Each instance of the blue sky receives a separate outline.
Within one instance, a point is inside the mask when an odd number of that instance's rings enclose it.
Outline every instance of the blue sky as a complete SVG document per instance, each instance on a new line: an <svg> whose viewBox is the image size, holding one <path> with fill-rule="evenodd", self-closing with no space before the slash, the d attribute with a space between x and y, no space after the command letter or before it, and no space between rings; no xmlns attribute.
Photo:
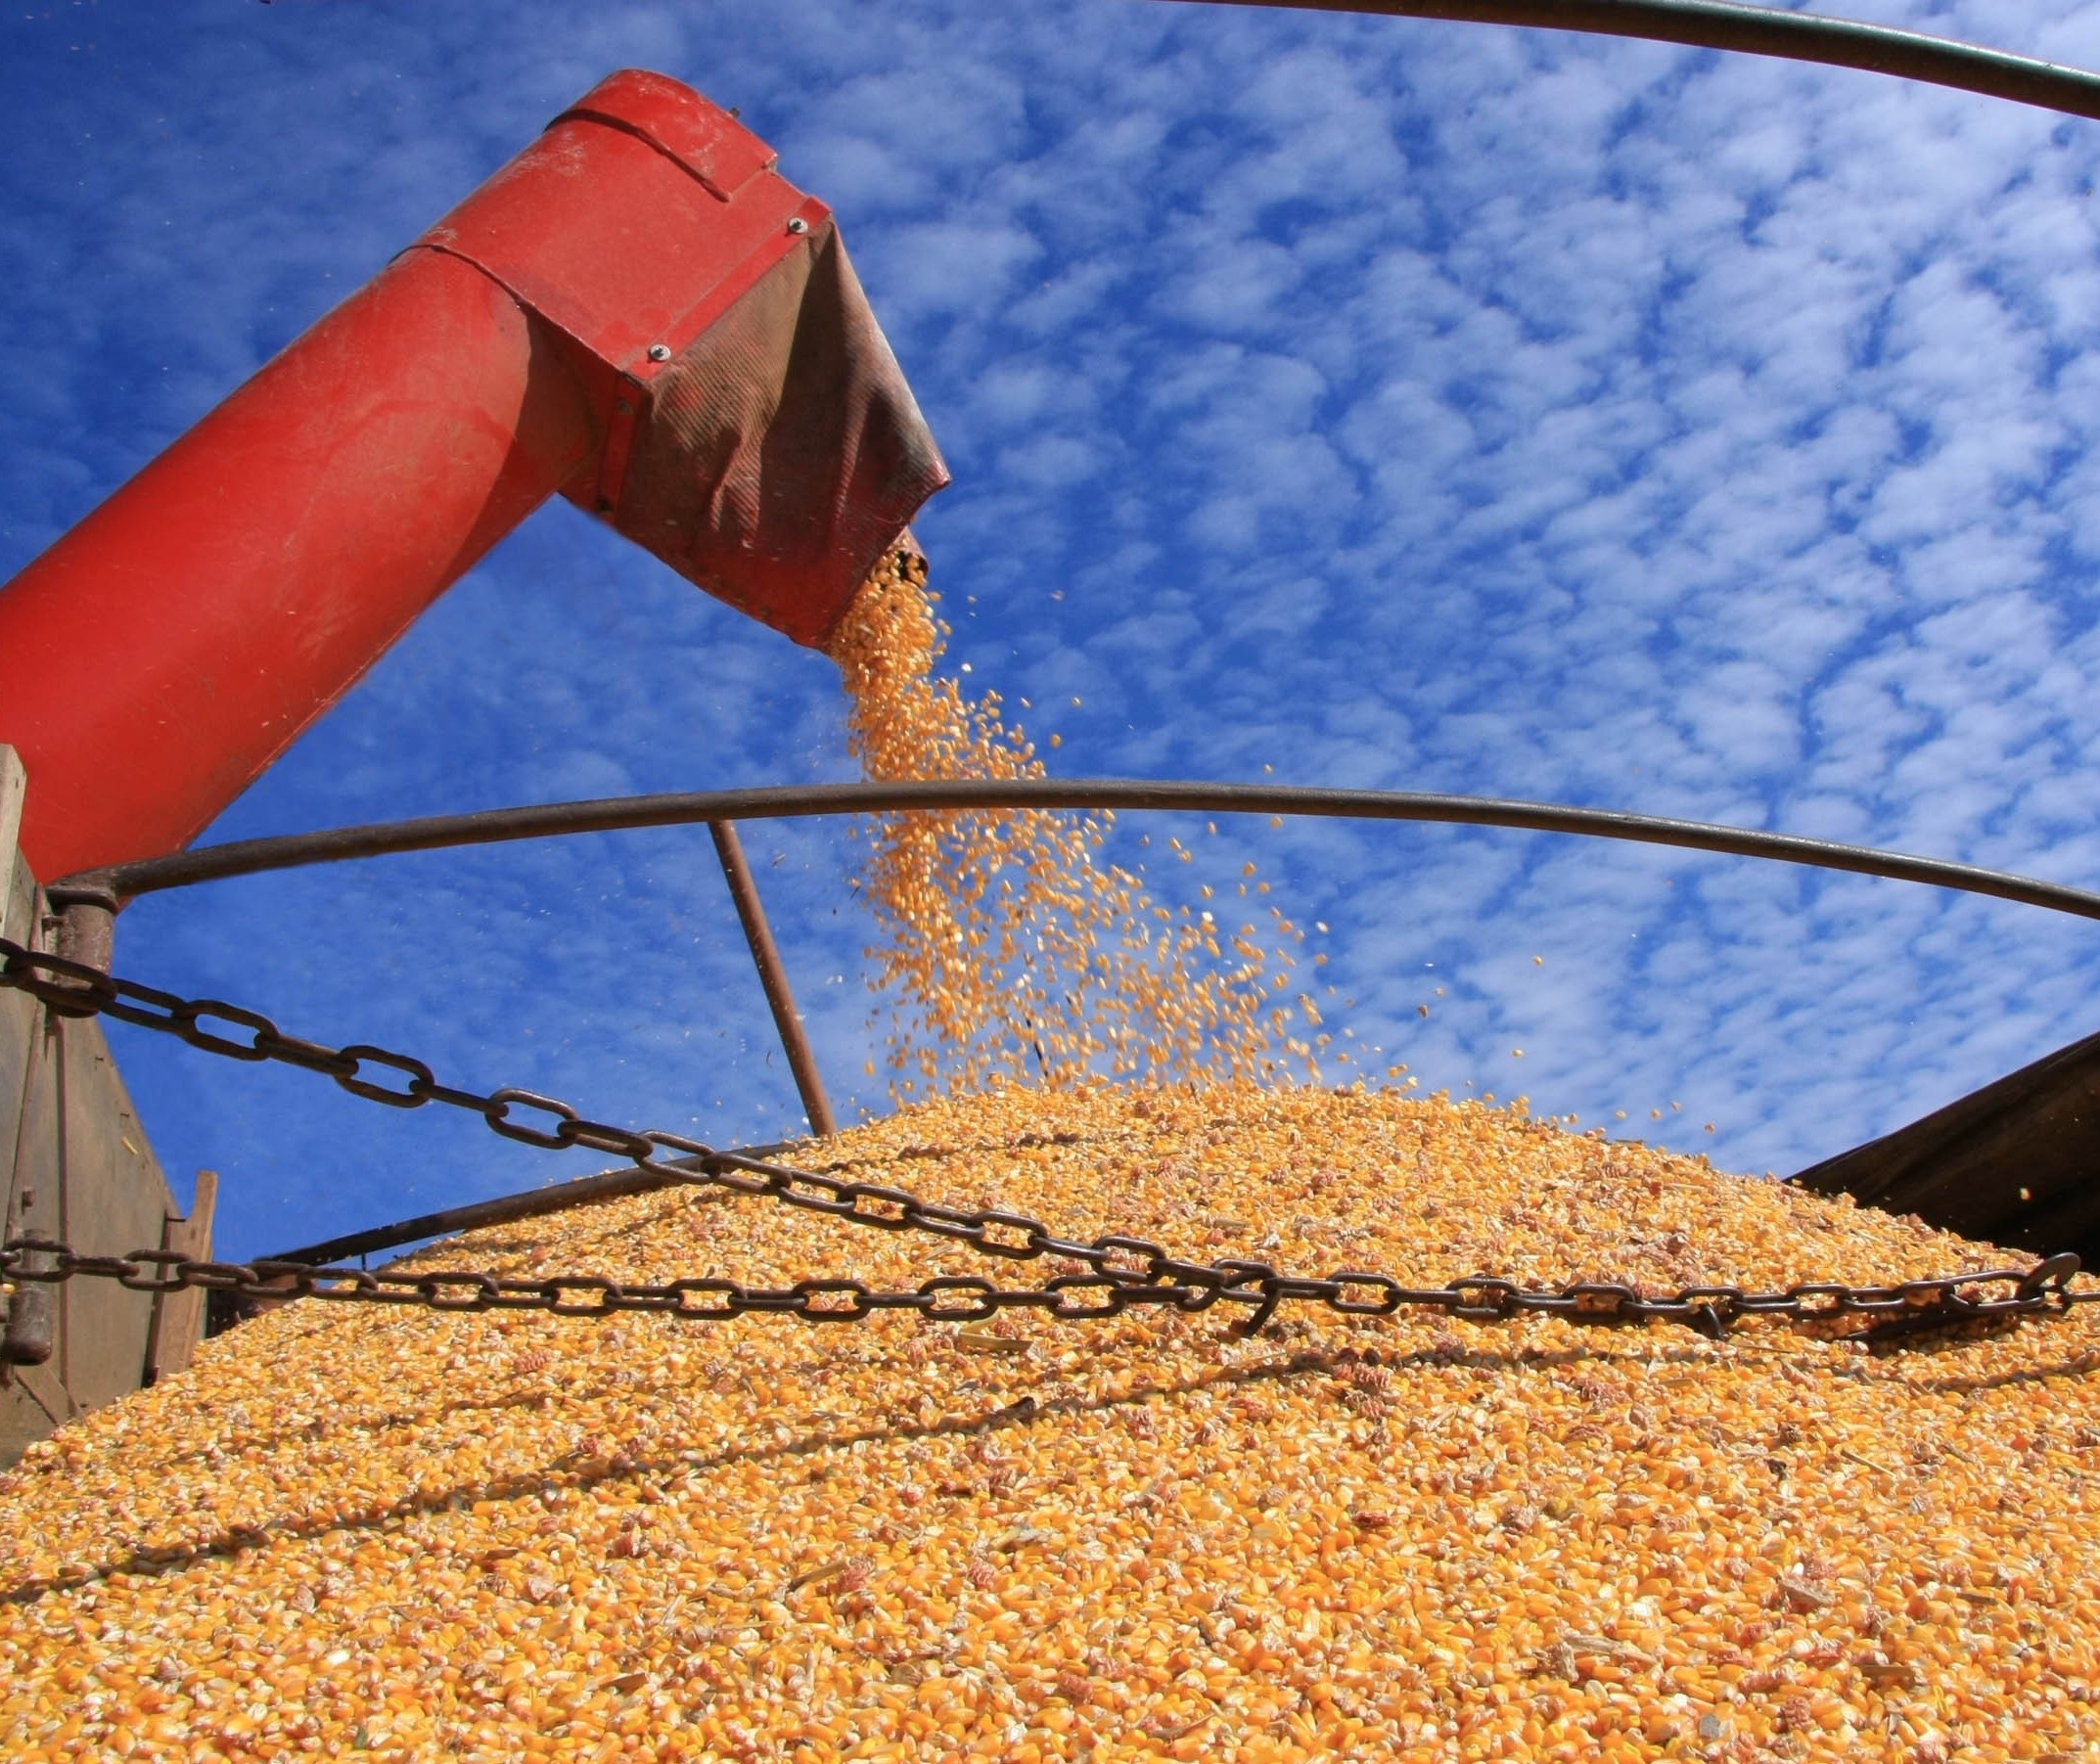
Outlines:
<svg viewBox="0 0 2100 1764"><path fill-rule="evenodd" d="M853 0L477 7L128 0L14 7L0 24L0 575L16 569L615 67L656 67L743 111L799 184L829 201L957 480L918 523L974 683L1027 700L1064 774L1290 780L1571 800L1881 843L2100 887L2100 453L2099 127L1876 76L1550 33L1110 0L1032 7ZM1757 1170L1789 1170L1890 1128L2094 1027L2100 945L2080 922L1888 883L1526 834L1251 823L1205 836L1176 881L1227 881L1252 857L1325 951L1345 1021L1436 1087L1493 1093ZM799 1118L704 831L388 860L149 898L120 922L119 972L266 1010L294 1033L416 1051L455 1082L547 1089L604 1117L739 1141L779 1137ZM208 840L525 800L850 777L834 672L557 503L504 543L208 834ZM297 1071L245 1068L119 1025L112 1040L178 1193L201 1165L222 1172L220 1247L242 1255L599 1166L498 1142L470 1120L372 1108ZM836 1096L877 1103L844 825L752 827L748 843ZM2086 66L2100 65L2100 7L1871 4L1850 14Z"/></svg>

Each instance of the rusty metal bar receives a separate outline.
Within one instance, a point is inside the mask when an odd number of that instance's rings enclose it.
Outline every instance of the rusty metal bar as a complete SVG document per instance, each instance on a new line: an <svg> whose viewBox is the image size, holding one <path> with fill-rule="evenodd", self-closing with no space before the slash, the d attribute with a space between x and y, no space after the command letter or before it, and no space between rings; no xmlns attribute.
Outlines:
<svg viewBox="0 0 2100 1764"><path fill-rule="evenodd" d="M1479 826L1604 837L1776 861L1944 887L2100 921L2100 894L1982 867L1796 836L1570 805L1414 792L1163 781L1043 779L824 785L650 795L525 806L229 842L77 874L45 889L60 904L79 893L113 891L124 901L151 892L265 872L397 853L567 835L751 819L968 809L1095 809L1287 815Z"/></svg>
<svg viewBox="0 0 2100 1764"><path fill-rule="evenodd" d="M828 1138L839 1131L813 1055L796 1007L786 971L772 937L754 881L746 862L734 822L721 818L708 823L724 874L812 1131Z"/></svg>
<svg viewBox="0 0 2100 1764"><path fill-rule="evenodd" d="M490 1199L458 1205L253 1259L320 1264L334 1262L481 1228L551 1215L581 1205L675 1186L685 1179L680 1173L699 1170L707 1160L697 1155L658 1159L652 1169L621 1168ZM729 1156L767 1160L789 1149L786 1142L736 1148Z"/></svg>
<svg viewBox="0 0 2100 1764"><path fill-rule="evenodd" d="M698 1158L663 1159L657 1170L628 1168L570 1181L511 1196L457 1206L278 1252L261 1259L316 1263L333 1262L466 1231L548 1215L590 1202L649 1192L678 1183L678 1170L698 1167Z"/></svg>
<svg viewBox="0 0 2100 1764"><path fill-rule="evenodd" d="M1305 11L1326 11L1565 30L1752 54L1887 74L2086 117L2100 117L2100 74L2052 63L1879 24L1712 0L1227 0L1232 4Z"/></svg>

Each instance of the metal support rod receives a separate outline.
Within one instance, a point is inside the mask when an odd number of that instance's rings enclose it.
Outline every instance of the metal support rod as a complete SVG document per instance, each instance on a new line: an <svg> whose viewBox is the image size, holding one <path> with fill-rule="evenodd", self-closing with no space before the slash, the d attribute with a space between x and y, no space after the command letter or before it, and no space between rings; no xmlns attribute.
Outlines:
<svg viewBox="0 0 2100 1764"><path fill-rule="evenodd" d="M548 1215L580 1205L675 1186L681 1179L676 1172L697 1167L699 1159L663 1159L658 1168L618 1170L493 1199L464 1204L278 1252L259 1259L326 1263L477 1229Z"/></svg>
<svg viewBox="0 0 2100 1764"><path fill-rule="evenodd" d="M704 1157L658 1158L651 1168L621 1168L487 1200L471 1202L251 1259L315 1264L343 1262L349 1258L492 1226L551 1215L580 1206L677 1186L705 1164ZM785 1143L738 1147L729 1155L768 1160L789 1149Z"/></svg>
<svg viewBox="0 0 2100 1764"><path fill-rule="evenodd" d="M839 1131L798 1012L786 972L769 930L756 886L745 859L735 824L727 820L710 820L708 825L733 900L812 1130L823 1138Z"/></svg>
<svg viewBox="0 0 2100 1764"><path fill-rule="evenodd" d="M1230 4L1557 29L1753 54L1893 75L2086 117L2100 117L2100 76L2090 71L1883 25L1719 0L1229 0Z"/></svg>
<svg viewBox="0 0 2100 1764"><path fill-rule="evenodd" d="M114 926L119 903L114 893L104 890L77 890L50 903L58 909L57 954L65 958L108 974L114 956ZM59 1017L85 1018L95 1015L95 1006L87 1000L88 989L85 981L62 980L64 989L80 994L84 1002L74 1007L47 1000L47 1009Z"/></svg>

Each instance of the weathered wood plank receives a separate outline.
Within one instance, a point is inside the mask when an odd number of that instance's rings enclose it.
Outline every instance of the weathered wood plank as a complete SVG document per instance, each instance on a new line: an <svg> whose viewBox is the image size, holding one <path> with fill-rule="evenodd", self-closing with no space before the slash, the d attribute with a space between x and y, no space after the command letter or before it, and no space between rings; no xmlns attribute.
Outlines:
<svg viewBox="0 0 2100 1764"><path fill-rule="evenodd" d="M13 1143L7 1225L9 1236L34 1235L62 1239L66 1222L58 1072L60 1053L55 1023L38 1006L31 1015L19 1119ZM54 1288L58 1320L57 1348L45 1368L64 1382L65 1320L71 1282Z"/></svg>
<svg viewBox="0 0 2100 1764"><path fill-rule="evenodd" d="M34 1037L42 1015L34 1000L10 988L0 992L0 1167L6 1179L0 1181L0 1235L13 1232L17 1153ZM14 747L0 744L0 934L24 944L31 943L37 893L34 878L17 848L26 787L25 772Z"/></svg>
<svg viewBox="0 0 2100 1764"><path fill-rule="evenodd" d="M9 1367L5 1381L0 1383L0 1470L16 1464L29 1444L46 1437L73 1414L59 1381L43 1368Z"/></svg>
<svg viewBox="0 0 2100 1764"><path fill-rule="evenodd" d="M206 1293L197 1288L157 1295L146 1359L145 1381L149 1385L188 1369L204 1330ZM205 1169L198 1174L196 1196L188 1218L167 1219L161 1247L194 1260L210 1260L217 1179L216 1173Z"/></svg>
<svg viewBox="0 0 2100 1764"><path fill-rule="evenodd" d="M0 1218L0 1229L12 1235L16 1220L16 1190L19 1165L18 1151L33 1054L41 1027L42 1013L35 1001L18 990L0 990L0 1200L7 1210ZM26 868L10 849L0 848L0 871L11 872L12 884L0 897L0 926L27 924L34 906L35 889Z"/></svg>
<svg viewBox="0 0 2100 1764"><path fill-rule="evenodd" d="M65 1241L85 1254L121 1254L160 1247L171 1202L169 1190L111 1055L99 1020L75 1018L61 1023ZM99 1406L141 1386L154 1295L99 1280L67 1283L65 1380L71 1397L85 1409Z"/></svg>
<svg viewBox="0 0 2100 1764"><path fill-rule="evenodd" d="M0 1234L51 1236L90 1255L159 1247L171 1210L167 1187L109 1049L102 1025L95 1019L54 1019L36 1001L9 988L0 998ZM104 1280L82 1279L49 1289L56 1316L50 1359L39 1365L0 1365L0 1464L13 1462L25 1446L75 1415L136 1389L144 1377L155 1297ZM44 948L44 902L17 844L26 783L15 750L0 746L0 932L25 945Z"/></svg>
<svg viewBox="0 0 2100 1764"><path fill-rule="evenodd" d="M0 877L12 875L15 855L19 849L20 832L26 792L26 773L18 753L11 746L0 744ZM11 934L4 921L0 921L0 934Z"/></svg>
<svg viewBox="0 0 2100 1764"><path fill-rule="evenodd" d="M1887 1211L1915 1214L1934 1225L1999 1244L2039 1252L2076 1251L2089 1267L2100 1268L2100 1033L2076 1042L1900 1129L1804 1169L1792 1180L1817 1193L1843 1193Z"/></svg>
<svg viewBox="0 0 2100 1764"><path fill-rule="evenodd" d="M25 1159L23 1155L26 1107L32 1069L37 1067L42 1013L32 1000L17 991L0 991L0 1240L25 1229L23 1217ZM15 749L0 744L0 934L28 943L37 902L34 881L17 849L26 779ZM61 1381L43 1367L0 1367L0 1469L15 1463L28 1444L45 1436L71 1414ZM35 1201L33 1175L27 1178L28 1200Z"/></svg>

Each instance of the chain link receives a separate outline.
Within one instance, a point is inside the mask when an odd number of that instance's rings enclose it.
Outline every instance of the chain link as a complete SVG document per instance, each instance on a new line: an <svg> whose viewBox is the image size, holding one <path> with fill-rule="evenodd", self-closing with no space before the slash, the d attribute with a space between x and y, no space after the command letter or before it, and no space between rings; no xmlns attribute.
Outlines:
<svg viewBox="0 0 2100 1764"><path fill-rule="evenodd" d="M1948 1331L1991 1331L2100 1299L2100 1289L2073 1290L2078 1256L2054 1254L2029 1269L1989 1269L1875 1286L1813 1281L1762 1292L1734 1285L1688 1287L1666 1296L1612 1283L1575 1282L1551 1289L1480 1274L1435 1288L1410 1288L1383 1274L1344 1269L1319 1278L1289 1275L1260 1260L1186 1261L1151 1240L1112 1234L1085 1241L1057 1237L1039 1220L1001 1209L953 1208L898 1190L723 1151L667 1131L638 1132L586 1118L566 1102L511 1087L483 1094L440 1084L424 1061L365 1043L337 1048L284 1035L268 1018L217 1000L188 1000L0 938L0 985L22 990L68 1016L108 1015L241 1062L275 1062L325 1074L350 1093L400 1109L437 1103L475 1112L500 1136L544 1149L589 1148L684 1182L768 1199L878 1230L925 1232L1003 1260L1061 1258L1080 1266L1036 1288L1003 1288L977 1277L941 1276L908 1289L877 1289L853 1279L805 1280L786 1288L755 1288L706 1277L650 1286L582 1275L519 1281L477 1271L388 1273L279 1260L244 1264L190 1260L160 1249L89 1257L55 1240L23 1236L0 1245L0 1280L51 1284L81 1277L111 1279L133 1290L160 1292L194 1287L262 1303L300 1297L463 1311L525 1310L576 1317L640 1311L709 1322L754 1313L795 1315L812 1323L859 1321L881 1311L910 1311L936 1321L978 1322L1008 1309L1034 1309L1060 1321L1106 1317L1144 1305L1196 1313L1222 1302L1247 1309L1235 1333L1256 1333L1285 1301L1310 1302L1347 1316L1386 1316L1416 1308L1482 1323L1540 1314L1600 1328L1675 1322L1717 1340L1746 1316L1814 1327L1864 1317L1869 1346L1893 1345ZM512 1119L514 1108L539 1111L546 1126ZM399 1086L366 1076L369 1067L402 1075ZM246 1032L245 1040L202 1026L207 1021Z"/></svg>
<svg viewBox="0 0 2100 1764"><path fill-rule="evenodd" d="M42 1285L95 1277L155 1294L192 1287L264 1304L303 1297L467 1312L533 1311L566 1317L648 1312L694 1321L720 1321L754 1313L793 1315L812 1323L860 1321L881 1311L910 1311L935 1322L981 1322L1008 1309L1033 1309L1057 1321L1095 1320L1148 1305L1197 1313L1220 1302L1252 1309L1233 1329L1242 1335L1257 1332L1282 1302L1301 1299L1350 1316L1390 1316L1402 1309L1426 1309L1472 1322L1509 1321L1530 1313L1602 1328L1675 1322L1718 1340L1743 1317L1760 1316L1810 1327L1855 1316L1870 1319L1859 1337L1870 1346L1894 1345L1929 1333L1990 1331L2100 1298L2100 1291L2070 1289L2077 1257L2052 1256L2032 1270L2001 1269L1868 1288L1816 1282L1771 1292L1711 1286L1647 1297L1630 1287L1578 1283L1551 1289L1477 1276L1439 1288L1410 1289L1383 1275L1345 1270L1323 1278L1291 1277L1255 1263L1162 1264L1190 1278L1170 1280L1123 1271L1062 1275L1037 1288L1002 1288L976 1276L939 1276L907 1289L881 1289L854 1279L807 1279L786 1288L763 1288L705 1276L648 1285L586 1275L516 1280L475 1270L394 1273L279 1260L234 1263L192 1260L168 1251L137 1250L126 1256L83 1255L58 1240L23 1236L0 1245L0 1280ZM1992 1285L2012 1289L1995 1297L1980 1290Z"/></svg>

